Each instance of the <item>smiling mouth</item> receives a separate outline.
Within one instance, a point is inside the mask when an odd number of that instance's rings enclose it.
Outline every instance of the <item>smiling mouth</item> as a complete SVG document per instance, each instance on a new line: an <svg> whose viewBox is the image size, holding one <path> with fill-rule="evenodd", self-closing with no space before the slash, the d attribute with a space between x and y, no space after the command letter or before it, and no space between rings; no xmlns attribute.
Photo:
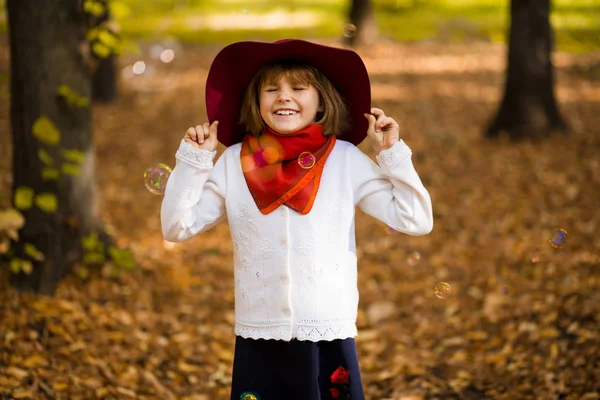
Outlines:
<svg viewBox="0 0 600 400"><path fill-rule="evenodd" d="M299 112L294 110L279 110L273 113L276 115L279 116L291 116L299 114Z"/></svg>

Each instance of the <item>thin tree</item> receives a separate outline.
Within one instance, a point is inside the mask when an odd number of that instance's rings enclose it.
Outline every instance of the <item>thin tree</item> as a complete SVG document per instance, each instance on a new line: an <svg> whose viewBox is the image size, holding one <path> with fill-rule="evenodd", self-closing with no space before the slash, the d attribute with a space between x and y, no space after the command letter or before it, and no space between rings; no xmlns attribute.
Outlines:
<svg viewBox="0 0 600 400"><path fill-rule="evenodd" d="M364 46L373 44L377 40L378 34L377 24L376 23L372 4L370 0L351 0L350 4L349 19L349 24L345 26L343 34L345 42L352 46Z"/></svg>
<svg viewBox="0 0 600 400"><path fill-rule="evenodd" d="M90 51L86 45L87 17L83 9L81 0L46 0L41 5L39 0L6 0L10 42L11 89L10 112L13 146L13 204L25 216L25 224L19 232L19 239L11 250L11 265L16 272L11 281L18 289L53 294L61 278L82 258L82 238L88 238L88 253L97 252L102 245L94 242L94 237L87 237L92 232L101 232L97 209L95 182L95 164L90 105L91 86Z"/></svg>
<svg viewBox="0 0 600 400"><path fill-rule="evenodd" d="M93 51L93 46L97 43L102 41L96 40L91 43L92 47L92 54L97 63L92 81L92 97L94 101L105 103L109 103L115 101L118 95L116 68L117 68L117 57L115 53L111 51L108 55L104 55L101 57ZM92 24L103 28L106 33L116 38L120 35L110 27L111 18L108 0L98 0L103 7L102 13L97 17L95 21L92 18Z"/></svg>
<svg viewBox="0 0 600 400"><path fill-rule="evenodd" d="M508 60L504 97L496 116L490 124L485 134L488 137L495 137L504 132L512 139L545 136L555 131L566 131L566 125L557 107L554 92L554 76L551 55L553 44L552 30L549 19L550 11L550 0L511 0L511 21L509 37Z"/></svg>

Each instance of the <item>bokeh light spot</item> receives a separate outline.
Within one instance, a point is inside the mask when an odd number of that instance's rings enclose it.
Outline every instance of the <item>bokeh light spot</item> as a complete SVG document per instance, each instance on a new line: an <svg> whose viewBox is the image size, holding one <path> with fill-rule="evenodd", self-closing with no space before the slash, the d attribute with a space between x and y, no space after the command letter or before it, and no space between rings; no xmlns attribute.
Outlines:
<svg viewBox="0 0 600 400"><path fill-rule="evenodd" d="M162 51L160 55L160 60L165 63L169 63L172 62L175 57L175 53L173 49L166 49Z"/></svg>
<svg viewBox="0 0 600 400"><path fill-rule="evenodd" d="M146 69L146 65L144 61L138 61L134 63L132 67L132 70L135 75L140 75L144 73Z"/></svg>
<svg viewBox="0 0 600 400"><path fill-rule="evenodd" d="M263 150L263 155L262 153L263 158L267 163L272 164L278 161L279 157L279 153L277 149L273 147L268 147Z"/></svg>

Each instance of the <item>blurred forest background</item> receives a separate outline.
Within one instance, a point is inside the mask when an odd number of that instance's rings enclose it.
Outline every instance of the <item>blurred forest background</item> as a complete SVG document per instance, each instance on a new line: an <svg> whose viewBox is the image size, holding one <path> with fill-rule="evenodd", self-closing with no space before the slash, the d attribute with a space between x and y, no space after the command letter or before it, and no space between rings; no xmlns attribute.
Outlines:
<svg viewBox="0 0 600 400"><path fill-rule="evenodd" d="M181 138L188 127L205 122L204 85L211 62L222 47L237 40L273 40L292 37L356 49L365 62L372 82L372 103L400 122L402 136L413 151L413 162L432 198L435 218L433 233L423 237L404 236L357 210L356 223L360 300L357 345L368 400L478 399L600 399L600 69L600 0L554 0L549 10L547 0L256 0L249 2L222 0L0 0L0 399L229 399L234 338L232 248L227 223L180 244L165 242L160 231L160 195ZM518 29L510 42L511 17ZM358 147L374 159L365 142Z"/></svg>

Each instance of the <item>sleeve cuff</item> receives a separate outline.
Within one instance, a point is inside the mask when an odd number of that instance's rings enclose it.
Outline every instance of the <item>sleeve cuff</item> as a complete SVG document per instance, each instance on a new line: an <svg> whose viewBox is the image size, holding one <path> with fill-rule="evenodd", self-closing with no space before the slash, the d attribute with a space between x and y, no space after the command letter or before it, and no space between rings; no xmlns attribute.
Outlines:
<svg viewBox="0 0 600 400"><path fill-rule="evenodd" d="M176 159L198 169L205 170L213 168L213 160L216 155L217 151L210 151L202 149L198 149L191 145L186 142L182 139L180 146L176 154Z"/></svg>
<svg viewBox="0 0 600 400"><path fill-rule="evenodd" d="M382 151L376 155L376 158L381 167L390 170L404 163L405 161L410 160L412 153L411 149L408 147L402 139L401 139L390 148Z"/></svg>

